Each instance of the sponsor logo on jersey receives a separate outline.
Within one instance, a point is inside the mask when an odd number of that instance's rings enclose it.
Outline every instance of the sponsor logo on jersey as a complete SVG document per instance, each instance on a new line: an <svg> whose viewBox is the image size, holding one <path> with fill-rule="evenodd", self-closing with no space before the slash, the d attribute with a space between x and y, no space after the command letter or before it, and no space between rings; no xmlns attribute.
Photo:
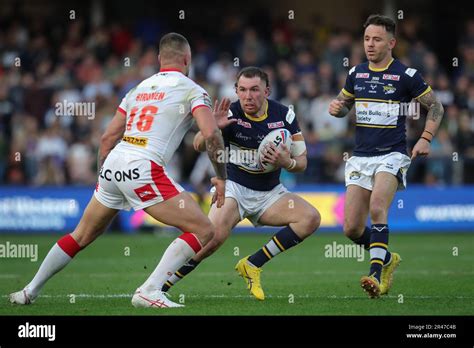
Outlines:
<svg viewBox="0 0 474 348"><path fill-rule="evenodd" d="M284 127L284 122L282 121L277 121L279 122L268 123L267 125L269 129L274 129Z"/></svg>
<svg viewBox="0 0 474 348"><path fill-rule="evenodd" d="M205 105L212 109L212 102L210 97L205 91L203 94L203 101Z"/></svg>
<svg viewBox="0 0 474 348"><path fill-rule="evenodd" d="M363 78L365 79L370 77L370 74L368 73L357 73L356 76L356 78Z"/></svg>
<svg viewBox="0 0 474 348"><path fill-rule="evenodd" d="M252 137L242 134L242 132L237 132L234 136L236 137L234 138L242 139L244 141L248 141L252 139Z"/></svg>
<svg viewBox="0 0 474 348"><path fill-rule="evenodd" d="M356 91L360 91L365 90L365 86L363 86L355 85L354 90Z"/></svg>
<svg viewBox="0 0 474 348"><path fill-rule="evenodd" d="M384 85L383 90L386 95L391 94L393 94L396 90L396 88L390 84L385 86Z"/></svg>
<svg viewBox="0 0 474 348"><path fill-rule="evenodd" d="M295 114L294 110L290 107L286 115L286 121L290 124L292 123L295 118L296 115Z"/></svg>
<svg viewBox="0 0 474 348"><path fill-rule="evenodd" d="M245 171L252 173L257 173L262 172L262 168L259 167L257 149L251 149L240 147L240 145L232 142L229 145L229 149L227 155L226 162L231 163L237 166Z"/></svg>
<svg viewBox="0 0 474 348"><path fill-rule="evenodd" d="M384 74L383 75L382 79L387 80L399 81L400 79L400 75Z"/></svg>
<svg viewBox="0 0 474 348"><path fill-rule="evenodd" d="M124 141L133 145L139 146L142 147L146 147L148 142L148 138L137 137L129 136L125 136L121 139Z"/></svg>
<svg viewBox="0 0 474 348"><path fill-rule="evenodd" d="M360 123L379 126L396 126L396 125L400 111L400 104L387 102L388 103L378 102L356 102L356 119L358 124Z"/></svg>
<svg viewBox="0 0 474 348"><path fill-rule="evenodd" d="M414 75L417 71L417 69L409 68L408 67L405 71L405 74L410 75L408 76L413 77Z"/></svg>
<svg viewBox="0 0 474 348"><path fill-rule="evenodd" d="M241 120L243 119L238 119L237 122L237 124L246 128L252 128L251 124L248 122Z"/></svg>

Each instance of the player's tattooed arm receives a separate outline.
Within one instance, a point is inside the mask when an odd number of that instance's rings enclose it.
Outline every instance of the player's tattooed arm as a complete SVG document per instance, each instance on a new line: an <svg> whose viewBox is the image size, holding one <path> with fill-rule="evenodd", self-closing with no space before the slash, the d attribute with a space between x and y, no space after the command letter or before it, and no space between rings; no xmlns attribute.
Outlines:
<svg viewBox="0 0 474 348"><path fill-rule="evenodd" d="M425 137L431 141L438 129L443 117L444 109L440 101L438 101L433 91L431 91L417 99L423 107L428 111L425 125L425 129L421 137Z"/></svg>
<svg viewBox="0 0 474 348"><path fill-rule="evenodd" d="M424 130L420 138L415 145L412 151L412 160L418 156L428 156L430 153L430 144L438 129L442 120L444 111L442 104L437 100L433 90L416 99L420 102L420 103L428 112Z"/></svg>
<svg viewBox="0 0 474 348"><path fill-rule="evenodd" d="M222 154L224 154L225 148L224 143L221 132L217 129L215 129L211 136L205 139L206 148L207 152L215 171L217 178L225 180L227 178L226 165L225 160L222 160Z"/></svg>
<svg viewBox="0 0 474 348"><path fill-rule="evenodd" d="M354 104L354 97L353 97L346 95L341 91L336 98L330 104L329 109L329 113L334 116L340 118L346 116L352 108Z"/></svg>
<svg viewBox="0 0 474 348"><path fill-rule="evenodd" d="M115 146L120 139L122 138L125 131L126 120L126 116L120 112L118 110L114 117L107 127L106 131L101 138L98 156L97 170L100 170L106 158L110 152Z"/></svg>

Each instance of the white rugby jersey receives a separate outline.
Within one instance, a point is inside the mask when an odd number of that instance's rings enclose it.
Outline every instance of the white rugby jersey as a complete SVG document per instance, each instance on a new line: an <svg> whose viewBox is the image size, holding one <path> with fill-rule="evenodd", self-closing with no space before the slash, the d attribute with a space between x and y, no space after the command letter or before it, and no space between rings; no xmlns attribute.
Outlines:
<svg viewBox="0 0 474 348"><path fill-rule="evenodd" d="M209 96L203 88L177 70L163 68L160 72L143 81L127 93L117 110L126 115L126 129L122 140L115 148L121 151L134 154L140 157L152 160L162 167L166 165L180 144L186 132L191 128L193 120L192 112L199 107L211 107L211 101Z"/></svg>

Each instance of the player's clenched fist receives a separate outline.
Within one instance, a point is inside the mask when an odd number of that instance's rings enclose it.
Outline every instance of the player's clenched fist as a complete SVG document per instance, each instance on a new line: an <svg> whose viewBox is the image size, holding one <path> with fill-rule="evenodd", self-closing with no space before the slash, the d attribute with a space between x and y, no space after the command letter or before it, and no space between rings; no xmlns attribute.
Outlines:
<svg viewBox="0 0 474 348"><path fill-rule="evenodd" d="M337 99L333 99L335 100L332 100L329 106L329 113L333 116L338 117L342 117L345 116L340 114L345 105L346 104L342 101Z"/></svg>

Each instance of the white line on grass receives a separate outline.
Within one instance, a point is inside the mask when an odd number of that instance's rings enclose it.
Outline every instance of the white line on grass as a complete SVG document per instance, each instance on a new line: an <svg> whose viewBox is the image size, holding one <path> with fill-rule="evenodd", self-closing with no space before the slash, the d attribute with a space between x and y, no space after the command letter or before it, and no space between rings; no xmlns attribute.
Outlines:
<svg viewBox="0 0 474 348"><path fill-rule="evenodd" d="M273 276L283 276L306 275L360 275L362 271L324 271L302 272L291 271L285 272L278 271L270 273ZM474 275L474 271L454 271L446 270L438 271L416 270L398 270L397 274L433 275ZM198 277L229 276L235 275L235 271L231 270L227 272L201 272L193 273L193 276ZM95 278L113 277L118 276L123 277L124 272L117 271L117 272L112 271L108 273L104 272L96 273L85 273L84 276ZM148 275L150 271L145 271L141 272L126 272L127 276L139 276ZM60 276L72 277L77 278L78 274L66 273ZM16 274L11 274L6 278L11 278L21 276Z"/></svg>
<svg viewBox="0 0 474 348"><path fill-rule="evenodd" d="M72 294L45 295L38 295L42 298L68 298L73 294L77 298L91 298L95 299L120 298L131 298L133 294L88 294L84 293L78 294L70 293ZM366 299L367 297L362 295L356 296L347 295L343 296L332 295L328 296L315 296L307 294L305 295L294 295L295 298L320 299L359 299L361 298ZM215 294L210 294L206 295L185 295L189 298L221 298L225 299L227 298L231 299L236 298L248 298L252 295L237 295ZM474 299L474 296L420 296L417 295L413 296L404 296L405 299ZM288 296L280 295L265 295L269 298L288 298ZM388 295L383 297L396 299L399 296ZM9 295L3 295L1 297L5 298ZM175 296L171 296L172 299Z"/></svg>

